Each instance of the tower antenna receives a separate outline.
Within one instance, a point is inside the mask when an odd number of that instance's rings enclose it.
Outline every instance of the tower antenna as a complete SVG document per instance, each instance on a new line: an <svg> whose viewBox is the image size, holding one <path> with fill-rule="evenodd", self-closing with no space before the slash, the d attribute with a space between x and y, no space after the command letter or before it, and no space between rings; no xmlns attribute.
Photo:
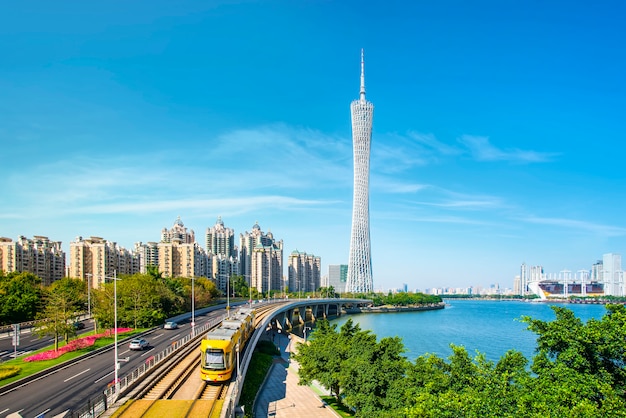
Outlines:
<svg viewBox="0 0 626 418"><path fill-rule="evenodd" d="M364 67L364 51L365 50L361 49L361 72L360 83L361 81L360 88L360 99L361 101L365 101L365 92L366 94L365 88Z"/></svg>

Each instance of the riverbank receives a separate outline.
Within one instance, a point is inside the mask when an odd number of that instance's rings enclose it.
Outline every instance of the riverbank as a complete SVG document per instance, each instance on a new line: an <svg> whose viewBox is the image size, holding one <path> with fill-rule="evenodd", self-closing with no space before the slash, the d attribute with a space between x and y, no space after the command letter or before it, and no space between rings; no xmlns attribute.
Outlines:
<svg viewBox="0 0 626 418"><path fill-rule="evenodd" d="M422 305L408 306L393 306L387 305L372 307L374 306L362 307L355 307L343 310L347 314L370 313L391 313L404 312L425 311L443 309L445 308L445 302L441 302L439 303L435 303Z"/></svg>

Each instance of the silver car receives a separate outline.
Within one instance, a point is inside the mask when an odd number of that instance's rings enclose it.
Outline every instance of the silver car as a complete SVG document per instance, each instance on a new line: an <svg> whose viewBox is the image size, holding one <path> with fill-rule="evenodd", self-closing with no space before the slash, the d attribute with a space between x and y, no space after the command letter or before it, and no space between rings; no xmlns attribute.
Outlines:
<svg viewBox="0 0 626 418"><path fill-rule="evenodd" d="M163 327L164 329L168 329L170 330L179 328L177 322L171 321L169 321L165 323Z"/></svg>
<svg viewBox="0 0 626 418"><path fill-rule="evenodd" d="M143 350L148 348L149 347L149 343L145 339L141 338L137 339L134 339L130 341L129 348L131 350Z"/></svg>

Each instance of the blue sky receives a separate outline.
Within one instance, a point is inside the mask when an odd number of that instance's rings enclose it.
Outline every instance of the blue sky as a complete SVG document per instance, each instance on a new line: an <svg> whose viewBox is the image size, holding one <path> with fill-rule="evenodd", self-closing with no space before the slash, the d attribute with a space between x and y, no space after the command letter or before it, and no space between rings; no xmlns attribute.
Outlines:
<svg viewBox="0 0 626 418"><path fill-rule="evenodd" d="M61 242L66 252L75 236L100 236L130 249L136 241L156 241L179 215L204 246L204 233L219 217L238 234L250 230L255 222L284 241L286 254L296 249L321 256L324 275L328 265L348 262L352 205L352 149L349 104L359 93L360 51L364 47L367 98L375 104L371 156L370 207L374 288L386 289L407 283L411 288L500 284L510 288L522 262L544 266L546 272L587 269L606 252L626 253L625 187L626 31L623 2L507 1L267 1L12 2L3 5L0 15L0 136L3 157L0 166L0 237L44 235Z"/></svg>

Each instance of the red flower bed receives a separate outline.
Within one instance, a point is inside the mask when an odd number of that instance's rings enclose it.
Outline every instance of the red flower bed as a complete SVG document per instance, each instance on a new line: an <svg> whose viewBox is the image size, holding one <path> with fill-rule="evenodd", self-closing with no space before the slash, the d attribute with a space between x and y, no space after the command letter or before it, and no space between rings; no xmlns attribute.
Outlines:
<svg viewBox="0 0 626 418"><path fill-rule="evenodd" d="M25 358L22 360L28 362L49 360L57 358L66 353L92 346L98 338L110 337L114 335L114 330L108 330L103 333L88 336L73 340L64 346L59 348L57 351L51 350L44 352L42 352ZM133 329L131 328L118 328L117 331L118 334L130 331Z"/></svg>

